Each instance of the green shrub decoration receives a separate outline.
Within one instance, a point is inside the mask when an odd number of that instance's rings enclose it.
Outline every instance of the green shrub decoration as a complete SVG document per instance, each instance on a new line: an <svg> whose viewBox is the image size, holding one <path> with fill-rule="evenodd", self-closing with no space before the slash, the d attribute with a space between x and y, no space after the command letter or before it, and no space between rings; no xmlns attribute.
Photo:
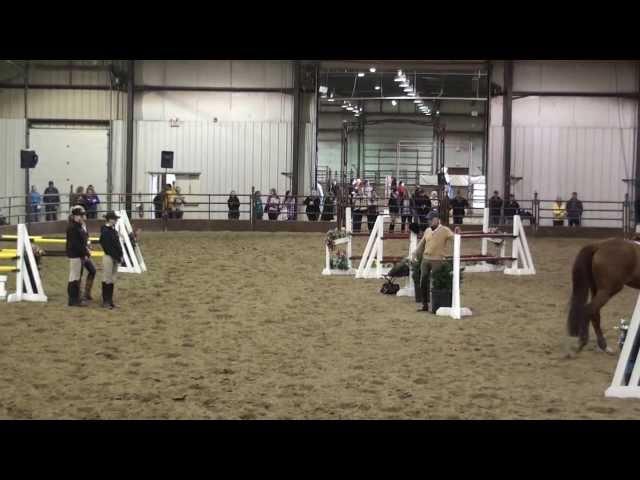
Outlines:
<svg viewBox="0 0 640 480"><path fill-rule="evenodd" d="M441 266L434 270L431 275L432 279L432 290L439 290L452 291L453 279L453 262L449 260L444 262ZM464 268L460 268L460 283L462 286Z"/></svg>

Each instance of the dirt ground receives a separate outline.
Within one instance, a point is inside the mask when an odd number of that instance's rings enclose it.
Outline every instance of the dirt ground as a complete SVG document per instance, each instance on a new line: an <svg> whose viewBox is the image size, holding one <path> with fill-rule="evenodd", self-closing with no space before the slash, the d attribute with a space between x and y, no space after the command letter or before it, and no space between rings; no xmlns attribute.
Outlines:
<svg viewBox="0 0 640 480"><path fill-rule="evenodd" d="M149 272L142 275L122 274L116 289L117 311L105 311L97 306L76 310L65 306L67 266L64 258L46 258L42 272L49 304L0 304L0 418L9 419L464 419L640 419L640 400L605 399L603 395L611 380L617 357L596 352L593 331L590 345L576 359L564 359L565 322L570 285L570 265L579 248L590 240L529 239L538 275L516 279L499 273L465 274L462 304L473 309L475 316L458 321L417 311L413 298L380 295L381 280L356 280L351 277L322 277L324 235L281 233L147 233L141 244ZM603 326L611 346L616 348L616 322L630 316L638 293L627 288L603 310ZM401 240L384 252L401 254L407 245Z"/></svg>

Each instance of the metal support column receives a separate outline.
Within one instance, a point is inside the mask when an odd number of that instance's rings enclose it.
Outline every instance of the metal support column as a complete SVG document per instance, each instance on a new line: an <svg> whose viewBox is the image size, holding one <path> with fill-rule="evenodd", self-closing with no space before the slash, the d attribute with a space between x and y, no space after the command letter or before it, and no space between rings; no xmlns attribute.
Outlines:
<svg viewBox="0 0 640 480"><path fill-rule="evenodd" d="M504 84L503 107L504 146L503 152L504 168L503 198L508 200L511 187L511 157L512 135L512 107L513 85L513 60L505 61L504 70Z"/></svg>
<svg viewBox="0 0 640 480"><path fill-rule="evenodd" d="M637 91L638 95L637 100L636 136L636 142L634 178L633 187L634 185L634 204L632 210L634 213L632 222L630 222L633 226L635 232L635 227L640 219L640 175L640 62L637 65Z"/></svg>
<svg viewBox="0 0 640 480"><path fill-rule="evenodd" d="M135 82L135 60L130 60L128 63L127 101L127 114L126 137L126 153L125 176L125 192L126 196L125 203L125 208L129 217L131 217L133 188L133 153L134 131L134 104Z"/></svg>
<svg viewBox="0 0 640 480"><path fill-rule="evenodd" d="M315 71L315 114L314 143L315 147L314 162L314 169L315 173L314 178L314 189L318 183L318 140L319 118L319 81L320 63L317 63Z"/></svg>
<svg viewBox="0 0 640 480"><path fill-rule="evenodd" d="M485 105L485 123L483 159L482 169L481 173L488 179L489 148L491 120L491 89L492 65L490 61L487 64L487 101ZM487 195L488 189L485 187L485 204L488 199Z"/></svg>
<svg viewBox="0 0 640 480"><path fill-rule="evenodd" d="M292 144L292 195L295 197L300 196L299 187L300 142L300 120L301 110L300 87L300 65L298 61L293 61L293 121Z"/></svg>
<svg viewBox="0 0 640 480"><path fill-rule="evenodd" d="M24 105L25 127L25 149L30 149L30 134L29 125L28 104L29 82L29 68L30 66L29 61L25 61L24 80ZM26 197L25 204L25 223L30 224L31 218L30 193L30 187L29 168L25 168L25 193Z"/></svg>

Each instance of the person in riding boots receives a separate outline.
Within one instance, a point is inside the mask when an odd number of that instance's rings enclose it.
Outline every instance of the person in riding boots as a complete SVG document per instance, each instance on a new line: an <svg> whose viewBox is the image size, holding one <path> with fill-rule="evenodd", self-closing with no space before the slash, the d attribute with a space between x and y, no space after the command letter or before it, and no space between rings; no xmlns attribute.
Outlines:
<svg viewBox="0 0 640 480"><path fill-rule="evenodd" d="M432 218L430 228L427 228L422 238L416 247L415 254L417 260L420 264L420 285L423 295L423 305L420 311L429 311L430 295L430 284L432 271L441 266L450 253L451 247L451 241L454 237L454 233L448 227L441 225L439 215L433 215ZM455 233L459 233L460 229L456 226Z"/></svg>
<svg viewBox="0 0 640 480"><path fill-rule="evenodd" d="M66 251L69 261L68 298L68 306L87 306L81 301L80 294L80 283L83 264L89 255L88 250L88 235L83 226L85 212L83 207L74 207L71 211L70 219L66 234Z"/></svg>
<svg viewBox="0 0 640 480"><path fill-rule="evenodd" d="M81 278L82 276L82 270L86 269L88 273L85 282L85 287L82 299L90 301L93 300L91 292L96 274L96 269L94 264L91 259L91 244L86 223L87 217L87 213L82 206L76 207L82 211L82 227L85 233L86 238L87 254L82 263Z"/></svg>
<svg viewBox="0 0 640 480"><path fill-rule="evenodd" d="M115 227L116 223L119 218L112 210L105 215L106 224L101 227L100 243L104 252L103 261L103 278L102 287L103 307L112 309L116 306L113 301L113 296L118 268L122 261L123 257L123 252L118 232Z"/></svg>

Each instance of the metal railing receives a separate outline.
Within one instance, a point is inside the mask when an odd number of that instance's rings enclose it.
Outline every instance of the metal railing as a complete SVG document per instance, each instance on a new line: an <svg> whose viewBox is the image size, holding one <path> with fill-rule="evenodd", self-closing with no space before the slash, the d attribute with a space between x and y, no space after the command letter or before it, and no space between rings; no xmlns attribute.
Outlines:
<svg viewBox="0 0 640 480"><path fill-rule="evenodd" d="M156 194L97 194L100 201L94 208L87 208L88 219L100 219L109 210L121 210L126 208L127 200L131 196L132 209L131 216L135 219L183 219L257 221L336 221L340 209L350 206L357 216L376 216L389 209L389 199L381 196L372 204L365 199L353 199L349 197L331 204L326 194L317 208L308 196L290 197L286 203L283 195L279 196L276 208L270 212L267 204L269 195L260 193L260 203L253 188L251 193L237 194L240 205L238 210L230 211L228 203L229 195L212 193L200 194L183 194L176 196L182 200L167 207L165 202L161 203ZM60 203L51 211L52 204L41 204L36 211L31 205L25 205L26 197L22 195L0 197L0 224L10 224L66 220L71 210L70 194L60 194ZM635 224L633 207L626 194L624 201L582 200L583 210L579 216L578 226L620 228L625 234L633 231ZM506 226L511 224L510 220L515 213L520 214L525 225L530 224L533 228L554 226L555 200L539 199L536 193L532 199L517 199L518 211L505 210L504 204L498 209L490 209L490 225L495 226ZM485 205L491 207L489 203L474 201L472 207L466 209L462 223L475 225L482 224ZM418 211L412 199L409 214L412 219L420 220L427 216L429 209ZM563 217L562 226L568 227L569 220L574 220L569 212ZM450 223L454 223L450 205L446 217ZM397 216L401 217L405 208L400 204ZM437 207L441 216L443 203L441 198Z"/></svg>

